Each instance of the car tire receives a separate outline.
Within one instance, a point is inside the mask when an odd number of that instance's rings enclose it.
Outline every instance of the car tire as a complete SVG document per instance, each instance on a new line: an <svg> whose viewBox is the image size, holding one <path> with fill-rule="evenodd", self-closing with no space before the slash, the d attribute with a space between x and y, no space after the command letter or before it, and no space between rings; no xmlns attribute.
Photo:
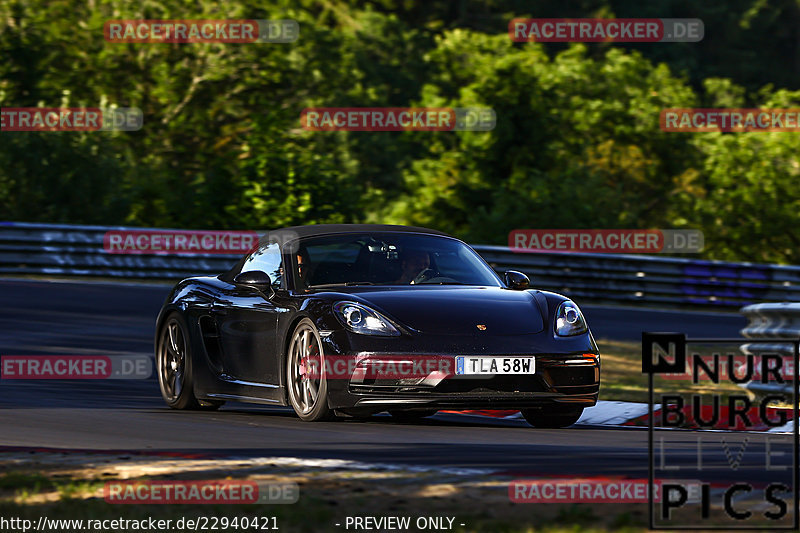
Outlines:
<svg viewBox="0 0 800 533"><path fill-rule="evenodd" d="M534 427L541 428L563 428L568 427L576 423L583 413L583 408L549 408L545 409L537 408L522 409L521 412L526 421Z"/></svg>
<svg viewBox="0 0 800 533"><path fill-rule="evenodd" d="M424 418L432 416L436 414L439 410L426 410L422 411L414 410L405 411L399 410L390 410L389 413L394 419L400 422L414 422L419 421Z"/></svg>
<svg viewBox="0 0 800 533"><path fill-rule="evenodd" d="M184 410L202 410L217 409L225 402L209 401L199 401L194 394L192 368L192 351L186 321L180 313L172 312L166 318L159 333L156 355L156 369L162 397L169 408Z"/></svg>
<svg viewBox="0 0 800 533"><path fill-rule="evenodd" d="M287 351L286 378L288 400L290 405L301 420L310 421L334 420L335 415L328 405L327 390L327 378L323 361L323 354L320 336L313 322L307 318L303 318L297 325L291 336ZM313 358L317 359L318 368L320 369L318 379L311 376L307 373L309 363Z"/></svg>

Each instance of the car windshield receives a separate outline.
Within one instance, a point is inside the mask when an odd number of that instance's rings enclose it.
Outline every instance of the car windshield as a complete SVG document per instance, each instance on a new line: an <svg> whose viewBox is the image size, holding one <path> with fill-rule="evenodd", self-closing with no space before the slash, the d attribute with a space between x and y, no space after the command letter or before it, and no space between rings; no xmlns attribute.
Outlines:
<svg viewBox="0 0 800 533"><path fill-rule="evenodd" d="M346 234L302 239L293 255L295 287L299 290L347 285L451 285L502 286L498 277L471 248L459 241L451 238L427 235L400 233L372 233L368 234Z"/></svg>

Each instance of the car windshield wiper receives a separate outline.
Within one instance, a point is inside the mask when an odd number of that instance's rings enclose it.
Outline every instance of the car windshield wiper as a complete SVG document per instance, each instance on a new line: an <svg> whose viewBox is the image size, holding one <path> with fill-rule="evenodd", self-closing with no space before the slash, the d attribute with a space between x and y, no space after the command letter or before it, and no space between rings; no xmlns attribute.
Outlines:
<svg viewBox="0 0 800 533"><path fill-rule="evenodd" d="M309 286L309 289L324 288L338 287L345 286L359 286L376 285L371 282L346 282L344 283L334 283L317 285L313 285Z"/></svg>
<svg viewBox="0 0 800 533"><path fill-rule="evenodd" d="M419 285L471 285L466 283L455 281L437 281L435 282L423 282L416 284Z"/></svg>

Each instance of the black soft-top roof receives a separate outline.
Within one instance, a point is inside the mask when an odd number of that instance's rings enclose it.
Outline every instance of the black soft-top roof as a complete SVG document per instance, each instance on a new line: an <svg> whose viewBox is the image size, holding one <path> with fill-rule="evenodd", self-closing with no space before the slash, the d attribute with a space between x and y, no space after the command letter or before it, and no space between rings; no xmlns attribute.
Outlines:
<svg viewBox="0 0 800 533"><path fill-rule="evenodd" d="M292 233L301 238L312 236L317 236L347 233L395 232L414 233L420 233L449 236L449 235L438 230L412 226L377 224L322 224L318 225L311 225L288 227L274 230L274 233Z"/></svg>

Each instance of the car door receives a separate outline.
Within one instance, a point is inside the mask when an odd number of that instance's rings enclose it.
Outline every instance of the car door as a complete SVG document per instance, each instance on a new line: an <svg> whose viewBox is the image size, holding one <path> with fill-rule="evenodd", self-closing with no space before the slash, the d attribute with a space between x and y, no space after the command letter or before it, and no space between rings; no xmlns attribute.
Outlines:
<svg viewBox="0 0 800 533"><path fill-rule="evenodd" d="M223 369L227 377L254 384L279 385L279 375L277 333L278 315L282 310L266 297L269 295L250 287L231 282L226 285L212 307L212 311L218 323L222 348ZM280 287L282 272L280 246L276 243L262 245L245 260L240 272L260 270L270 275L275 289Z"/></svg>

